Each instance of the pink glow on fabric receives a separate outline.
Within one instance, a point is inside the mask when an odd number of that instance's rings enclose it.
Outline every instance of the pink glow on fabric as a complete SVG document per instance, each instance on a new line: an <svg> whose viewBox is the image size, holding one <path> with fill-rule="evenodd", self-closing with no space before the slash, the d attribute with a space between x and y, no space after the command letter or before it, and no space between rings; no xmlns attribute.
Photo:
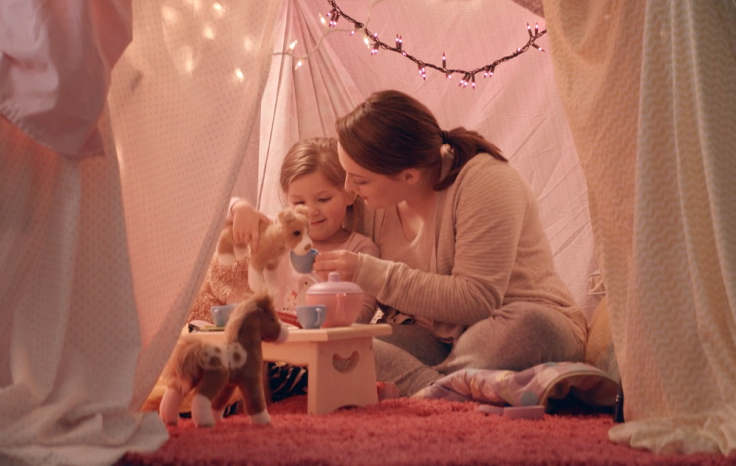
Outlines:
<svg viewBox="0 0 736 466"><path fill-rule="evenodd" d="M0 113L36 141L66 156L83 157L102 154L104 146L97 124L105 105L113 67L132 39L132 0L54 2L19 0L7 0L0 7Z"/></svg>

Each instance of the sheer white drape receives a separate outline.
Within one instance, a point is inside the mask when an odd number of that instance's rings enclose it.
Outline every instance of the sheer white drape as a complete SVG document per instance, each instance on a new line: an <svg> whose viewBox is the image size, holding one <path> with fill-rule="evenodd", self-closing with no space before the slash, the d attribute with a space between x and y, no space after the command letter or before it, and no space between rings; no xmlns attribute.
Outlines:
<svg viewBox="0 0 736 466"><path fill-rule="evenodd" d="M246 155L254 153L250 138L257 133L259 100L271 60L272 33L279 7L278 2L142 1L133 2L133 41L114 69L109 96L110 113L104 110L113 59L102 54L121 39L115 26L131 21L107 2L19 3L23 8L0 7L0 67L4 73L0 100L0 268L0 464L110 464L127 451L152 451L167 439L167 432L155 413L135 413L151 389L174 344L214 246L215 235L237 177L245 177ZM80 158L90 146L84 134L92 134L98 157ZM17 31L34 31L35 41L20 41ZM254 199L256 176L247 192Z"/></svg>
<svg viewBox="0 0 736 466"><path fill-rule="evenodd" d="M279 2L232 2L163 0L159 2L135 2L134 39L115 69L109 98L121 175L133 279L139 312L143 349L136 372L134 406L140 405L150 390L176 339L208 265L236 179L241 181L240 192L253 201L257 180L245 156L253 156L258 126L259 105L271 61L272 33L279 9Z"/></svg>
<svg viewBox="0 0 736 466"><path fill-rule="evenodd" d="M736 4L732 1L545 2L558 84L588 183L592 217L599 254L607 285L613 337L624 389L626 423L612 428L609 435L613 440L659 452L719 451L726 454L736 451L736 270L733 205L736 200L736 158L736 79Z"/></svg>
<svg viewBox="0 0 736 466"><path fill-rule="evenodd" d="M352 110L363 98L355 87L351 77L330 45L318 43L324 31L317 12L327 4L306 0L293 0L282 3L273 46L274 58L271 64L270 77L262 98L261 129L259 149L259 182L258 205L261 210L271 213L280 210L283 206L279 185L279 173L282 160L292 145L300 140L313 137L335 135L334 122L340 116ZM282 54L295 39L301 50L314 50L313 54L295 72L296 60L291 56Z"/></svg>

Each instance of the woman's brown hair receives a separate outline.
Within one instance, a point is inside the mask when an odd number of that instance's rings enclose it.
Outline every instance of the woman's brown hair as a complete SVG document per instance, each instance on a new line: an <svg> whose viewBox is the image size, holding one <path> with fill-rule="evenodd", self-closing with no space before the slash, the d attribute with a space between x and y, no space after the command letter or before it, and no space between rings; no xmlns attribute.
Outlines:
<svg viewBox="0 0 736 466"><path fill-rule="evenodd" d="M318 172L326 178L330 184L344 191L346 173L339 161L337 150L337 140L333 138L319 137L300 141L293 145L285 157L282 163L279 181L283 196L287 193L290 185L298 177ZM363 201L356 197L352 206L348 206L343 227L350 232L359 230L362 222L364 210Z"/></svg>
<svg viewBox="0 0 736 466"><path fill-rule="evenodd" d="M387 90L373 93L350 113L337 120L336 127L340 145L358 165L372 172L385 175L394 175L408 168L434 167L441 164L441 145L448 144L453 148L454 158L448 175L433 187L438 191L444 189L453 183L464 165L478 153L487 153L498 160L506 161L499 149L476 132L459 127L443 132L431 111L424 105L412 97L395 90Z"/></svg>

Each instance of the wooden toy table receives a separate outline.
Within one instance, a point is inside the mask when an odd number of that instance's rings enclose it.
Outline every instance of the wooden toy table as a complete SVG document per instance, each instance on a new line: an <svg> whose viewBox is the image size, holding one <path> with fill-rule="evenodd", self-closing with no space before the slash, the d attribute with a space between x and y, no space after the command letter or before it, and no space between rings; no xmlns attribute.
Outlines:
<svg viewBox="0 0 736 466"><path fill-rule="evenodd" d="M391 334L390 324L372 324L368 325L354 324L353 326L310 330L290 328L289 338L283 344L262 343L264 361L285 362L294 365L308 367L308 414L322 414L331 412L341 407L374 404L378 402L372 337ZM224 336L223 331L206 331L192 334L214 343L221 343Z"/></svg>

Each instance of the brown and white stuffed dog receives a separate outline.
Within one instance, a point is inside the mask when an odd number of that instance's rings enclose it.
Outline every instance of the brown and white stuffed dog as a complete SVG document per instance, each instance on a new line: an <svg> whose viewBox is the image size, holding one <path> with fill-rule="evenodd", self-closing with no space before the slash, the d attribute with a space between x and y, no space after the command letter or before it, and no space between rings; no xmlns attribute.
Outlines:
<svg viewBox="0 0 736 466"><path fill-rule="evenodd" d="M277 216L277 221L270 224L260 223L259 228L259 244L256 252L251 251L249 258L248 281L250 288L254 291L261 291L265 289L273 289L277 286L275 271L284 253L290 250L299 255L306 255L312 248L312 242L308 234L309 221L307 217L307 207L299 205L293 209L283 209ZM236 243L233 237L233 225L227 225L221 233L217 249L218 260L224 265L230 265L245 258L249 249L247 244Z"/></svg>
<svg viewBox="0 0 736 466"><path fill-rule="evenodd" d="M267 292L261 292L242 303L233 311L224 331L224 343L219 344L208 342L203 338L191 334L181 337L162 374L162 380L167 386L159 407L159 415L166 424L177 424L179 416L179 406L186 395L194 389L191 405L192 420L199 427L210 427L222 418L223 411L235 389L239 387L245 400L246 410L255 424L270 424L270 417L267 411L262 379L263 356L261 342L283 343L288 337L288 328L279 319L274 308L272 299Z"/></svg>
<svg viewBox="0 0 736 466"><path fill-rule="evenodd" d="M301 255L306 254L312 247L312 242L308 235L307 207L298 206L294 209L283 209L277 216L276 222L268 225L261 223L259 247L256 253L248 255L248 245L235 243L232 232L232 225L225 226L221 232L217 247L202 285L189 314L189 321L196 319L210 321L210 307L240 302L253 295L254 290L269 288L273 290L277 288L275 269L283 254L289 250Z"/></svg>

